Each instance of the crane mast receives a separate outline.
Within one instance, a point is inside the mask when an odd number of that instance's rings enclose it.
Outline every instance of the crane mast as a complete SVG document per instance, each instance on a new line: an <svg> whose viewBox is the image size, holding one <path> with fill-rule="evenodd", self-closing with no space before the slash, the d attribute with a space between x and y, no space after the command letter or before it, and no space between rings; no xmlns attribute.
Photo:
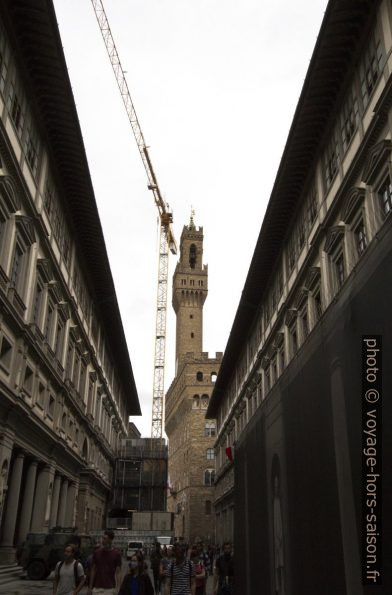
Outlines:
<svg viewBox="0 0 392 595"><path fill-rule="evenodd" d="M169 249L174 255L178 252L172 229L173 215L167 203L163 200L150 158L148 150L136 113L125 76L115 44L107 17L101 0L91 0L98 23L121 95L136 141L148 179L148 187L152 192L159 215L160 229L159 240L158 275L154 362L153 389L151 438L162 438L163 415L166 326L168 279L168 267Z"/></svg>

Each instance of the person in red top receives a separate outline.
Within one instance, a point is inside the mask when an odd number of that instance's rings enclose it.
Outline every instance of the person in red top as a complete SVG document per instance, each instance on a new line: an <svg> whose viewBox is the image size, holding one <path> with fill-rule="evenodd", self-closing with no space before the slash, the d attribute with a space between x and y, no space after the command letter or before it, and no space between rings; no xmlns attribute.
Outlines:
<svg viewBox="0 0 392 595"><path fill-rule="evenodd" d="M116 549L112 547L112 542L114 538L114 532L110 530L106 530L102 538L102 547L95 551L93 555L89 587L89 594L98 595L117 595L120 586L122 559L120 552Z"/></svg>

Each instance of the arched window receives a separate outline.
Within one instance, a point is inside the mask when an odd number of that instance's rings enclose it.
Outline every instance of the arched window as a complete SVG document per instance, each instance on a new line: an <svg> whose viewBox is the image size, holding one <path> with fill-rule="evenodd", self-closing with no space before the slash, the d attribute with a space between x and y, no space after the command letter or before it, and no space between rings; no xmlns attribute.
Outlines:
<svg viewBox="0 0 392 595"><path fill-rule="evenodd" d="M206 409L208 408L209 400L209 396L205 394L203 394L201 398L201 407L202 409Z"/></svg>
<svg viewBox="0 0 392 595"><path fill-rule="evenodd" d="M213 448L208 448L206 451L206 456L207 460L214 460L215 458L215 452Z"/></svg>
<svg viewBox="0 0 392 595"><path fill-rule="evenodd" d="M217 374L216 372L212 372L210 378L211 382L214 383L216 382Z"/></svg>
<svg viewBox="0 0 392 595"><path fill-rule="evenodd" d="M197 409L200 408L200 400L199 395L194 395L193 398L193 409Z"/></svg>
<svg viewBox="0 0 392 595"><path fill-rule="evenodd" d="M199 371L196 373L196 377L197 381L202 381L203 379L203 372Z"/></svg>
<svg viewBox="0 0 392 595"><path fill-rule="evenodd" d="M195 268L196 260L196 248L195 244L191 244L190 246L189 253L189 263L191 268Z"/></svg>
<svg viewBox="0 0 392 595"><path fill-rule="evenodd" d="M215 421L207 420L205 424L205 436L207 437L211 437L216 435L216 430Z"/></svg>
<svg viewBox="0 0 392 595"><path fill-rule="evenodd" d="M214 484L215 474L215 470L211 469L206 469L204 475L204 485L207 486L213 486Z"/></svg>
<svg viewBox="0 0 392 595"><path fill-rule="evenodd" d="M208 501L205 501L205 514L207 515L211 515L212 507L212 502L210 500L206 500Z"/></svg>

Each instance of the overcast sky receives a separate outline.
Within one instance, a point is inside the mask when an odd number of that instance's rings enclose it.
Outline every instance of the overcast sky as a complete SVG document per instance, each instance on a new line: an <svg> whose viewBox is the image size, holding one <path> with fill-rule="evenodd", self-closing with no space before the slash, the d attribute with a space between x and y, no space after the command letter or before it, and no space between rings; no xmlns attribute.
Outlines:
<svg viewBox="0 0 392 595"><path fill-rule="evenodd" d="M327 0L149 0L104 0L104 5L152 161L162 194L174 211L174 230L178 243L184 225L188 223L192 206L195 210L195 223L204 227L204 262L209 264L209 294L204 307L204 352L224 351L237 308L266 207L326 6ZM145 437L150 435L151 419L157 278L157 214L144 169L111 67L90 0L54 0L58 20L116 289L143 415L133 420ZM165 388L169 387L174 376L175 316L171 306L171 286L176 257L170 261Z"/></svg>

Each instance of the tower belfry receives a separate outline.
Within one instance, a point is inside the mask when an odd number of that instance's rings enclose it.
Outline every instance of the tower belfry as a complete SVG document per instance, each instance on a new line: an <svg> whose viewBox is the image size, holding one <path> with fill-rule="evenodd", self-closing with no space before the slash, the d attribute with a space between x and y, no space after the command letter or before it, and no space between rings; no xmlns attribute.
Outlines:
<svg viewBox="0 0 392 595"><path fill-rule="evenodd" d="M176 315L176 370L181 359L188 353L202 353L203 323L203 307L208 291L208 266L203 264L203 227L197 228L194 223L194 214L192 210L189 224L183 227L180 242L180 259L176 267L173 279L173 305Z"/></svg>

